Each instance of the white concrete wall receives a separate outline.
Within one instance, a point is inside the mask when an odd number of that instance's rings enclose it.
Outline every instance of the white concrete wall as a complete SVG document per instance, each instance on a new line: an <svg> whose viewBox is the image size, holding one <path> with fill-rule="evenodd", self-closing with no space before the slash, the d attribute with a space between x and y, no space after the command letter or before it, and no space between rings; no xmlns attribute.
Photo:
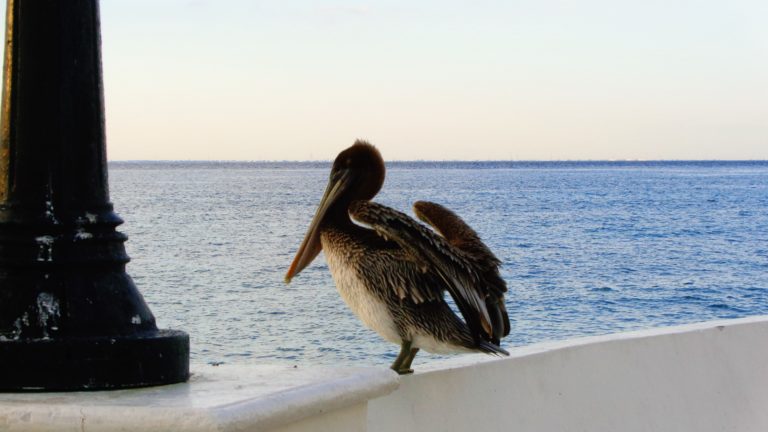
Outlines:
<svg viewBox="0 0 768 432"><path fill-rule="evenodd" d="M297 432L393 431L398 432L464 431L563 432L578 431L603 432L667 431L676 432L768 432L768 316L555 342L511 349L512 357L498 360L483 356L458 356L448 361L416 366L416 375L399 377L387 368L310 368L273 365L228 366L195 366L193 378L187 383L152 388L101 392L0 394L0 432L172 432L254 431Z"/></svg>
<svg viewBox="0 0 768 432"><path fill-rule="evenodd" d="M225 365L219 366L195 365L190 382L165 386L126 390L56 393L0 393L0 432L242 432L263 431L286 432L325 432L366 430L367 401L393 391L399 383L395 373L386 369L354 368L293 367L282 365Z"/></svg>
<svg viewBox="0 0 768 432"><path fill-rule="evenodd" d="M768 317L751 318L564 341L514 349L510 358L492 361L458 359L428 368L420 367L415 375L402 377L398 390L368 403L368 431L515 431L579 431L602 432L664 431L697 432L720 431L768 431Z"/></svg>

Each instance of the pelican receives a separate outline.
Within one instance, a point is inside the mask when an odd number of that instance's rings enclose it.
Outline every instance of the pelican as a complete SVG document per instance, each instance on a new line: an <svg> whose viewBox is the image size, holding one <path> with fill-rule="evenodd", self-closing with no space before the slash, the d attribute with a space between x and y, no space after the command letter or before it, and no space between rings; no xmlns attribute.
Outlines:
<svg viewBox="0 0 768 432"><path fill-rule="evenodd" d="M400 353L390 367L399 374L412 373L411 364L420 348L432 353L479 352L498 355L510 355L498 345L501 338L509 334L510 326L503 298L507 288L499 273L500 262L480 239L476 232L454 213L439 204L423 201L414 203L414 212L418 218L433 227L434 231L403 213L371 201L381 188L385 177L384 162L378 150L367 142L359 140L340 153L333 163L327 187L305 236L285 276L286 283L309 265L322 249L339 294L359 319L387 341L400 345ZM443 295L447 290L462 315L463 321L450 308Z"/></svg>

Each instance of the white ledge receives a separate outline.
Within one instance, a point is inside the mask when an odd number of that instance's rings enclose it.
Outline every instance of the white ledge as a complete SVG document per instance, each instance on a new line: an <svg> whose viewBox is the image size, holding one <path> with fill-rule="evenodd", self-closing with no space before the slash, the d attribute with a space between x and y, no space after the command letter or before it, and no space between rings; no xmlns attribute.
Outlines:
<svg viewBox="0 0 768 432"><path fill-rule="evenodd" d="M601 344L609 344L621 341L638 341L650 338L663 337L717 330L721 331L727 328L735 329L743 326L764 325L768 322L768 315L759 315L742 318L716 320L686 324L659 327L591 336L585 336L568 339L539 342L529 345L507 348L511 356L506 357L497 357L481 354L472 354L456 356L439 360L424 364L415 364L414 369L416 375L421 374L473 366L487 363L506 362L540 354Z"/></svg>
<svg viewBox="0 0 768 432"><path fill-rule="evenodd" d="M183 432L244 431L304 432L469 431L482 425L485 430L514 430L520 432L572 430L639 432L662 430L693 432L767 431L768 423L768 315L733 320L709 322L542 343L510 349L511 357L499 359L474 354L417 365L415 375L400 377L388 369L301 367L270 365L195 366L190 383L143 389L99 392L0 394L0 431L114 432L121 431Z"/></svg>
<svg viewBox="0 0 768 432"><path fill-rule="evenodd" d="M223 365L219 366L197 365L192 368L193 375L188 383L140 389L91 392L57 393L28 393L0 394L0 431L84 431L103 432L126 431L202 431L269 430L310 417L359 404L392 391L399 385L398 376L389 369L300 367L272 365Z"/></svg>
<svg viewBox="0 0 768 432"><path fill-rule="evenodd" d="M472 356L453 358L416 367L416 374L402 378L398 391L371 401L368 406L367 432L406 431L434 432L473 431L481 425L484 430L508 430L518 432L560 431L621 432L673 431L688 432L768 432L768 315L723 321L717 321L544 343L512 349L508 358L487 360Z"/></svg>

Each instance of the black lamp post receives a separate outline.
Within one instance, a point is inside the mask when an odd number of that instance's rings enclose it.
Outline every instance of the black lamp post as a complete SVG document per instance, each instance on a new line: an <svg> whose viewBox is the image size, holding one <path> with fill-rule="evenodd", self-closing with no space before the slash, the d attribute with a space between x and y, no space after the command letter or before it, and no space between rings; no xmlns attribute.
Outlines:
<svg viewBox="0 0 768 432"><path fill-rule="evenodd" d="M187 333L157 329L153 315L124 269L129 259L124 250L125 236L115 230L122 221L113 211L108 194L98 0L8 0L0 147L0 391L105 389L145 386L181 382L188 378L189 341Z"/></svg>

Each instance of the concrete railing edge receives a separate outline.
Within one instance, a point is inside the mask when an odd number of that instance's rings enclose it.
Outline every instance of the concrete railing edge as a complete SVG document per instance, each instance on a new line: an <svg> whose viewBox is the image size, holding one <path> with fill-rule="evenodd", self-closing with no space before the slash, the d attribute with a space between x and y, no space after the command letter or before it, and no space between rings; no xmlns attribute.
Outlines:
<svg viewBox="0 0 768 432"><path fill-rule="evenodd" d="M698 331L702 331L717 328L722 329L759 322L768 321L768 315L756 315L742 318L722 319L678 325L656 327L622 332L579 337L567 339L540 342L529 345L524 345L516 347L506 347L510 353L510 357L493 357L485 355L458 356L453 358L444 359L420 365L415 369L417 375L473 366L481 363L500 362L566 348L574 348L608 342L640 339L664 335L670 335Z"/></svg>
<svg viewBox="0 0 768 432"><path fill-rule="evenodd" d="M366 368L352 375L336 379L294 387L265 397L233 403L216 408L210 413L214 418L214 422L223 430L240 430L245 426L259 430L269 430L321 414L348 407L356 404L365 403L369 400L389 394L399 386L399 377L393 370Z"/></svg>

